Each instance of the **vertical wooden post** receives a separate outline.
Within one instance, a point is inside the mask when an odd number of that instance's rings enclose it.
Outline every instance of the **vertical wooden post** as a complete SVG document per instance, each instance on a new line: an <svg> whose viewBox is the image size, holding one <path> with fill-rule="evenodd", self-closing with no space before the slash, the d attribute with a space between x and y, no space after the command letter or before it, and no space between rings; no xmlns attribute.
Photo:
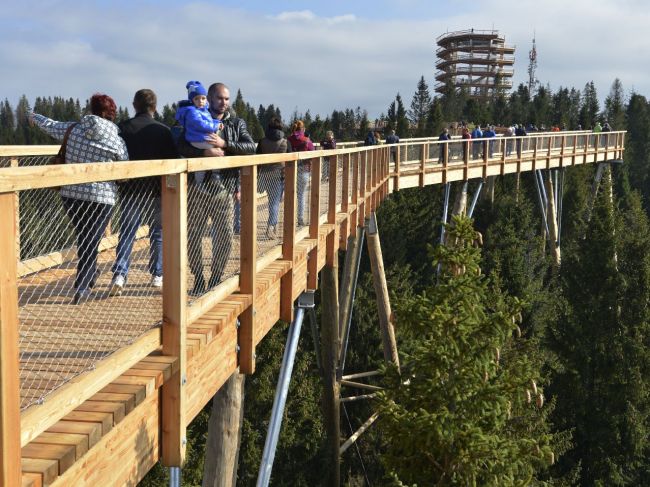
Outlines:
<svg viewBox="0 0 650 487"><path fill-rule="evenodd" d="M5 215L0 221L0 487L12 487L21 485L20 401L19 364L18 303L17 282L17 256L15 240L18 227L15 217L17 209L16 193L0 193L0 215Z"/></svg>
<svg viewBox="0 0 650 487"><path fill-rule="evenodd" d="M326 250L326 263L331 266L338 260L337 256L338 244L338 230L336 226L337 186L338 178L338 156L330 156L329 165L329 174L328 211L327 222L334 227L334 231L330 232L327 237Z"/></svg>
<svg viewBox="0 0 650 487"><path fill-rule="evenodd" d="M387 362L392 362L399 368L399 362L391 309L381 247L375 213L372 213L369 220L367 235L367 245L370 261L374 287L376 295L383 344L384 358Z"/></svg>
<svg viewBox="0 0 650 487"><path fill-rule="evenodd" d="M428 144L424 142L421 147L421 159L420 163L419 186L424 188L425 180L426 163L427 155L427 150Z"/></svg>
<svg viewBox="0 0 650 487"><path fill-rule="evenodd" d="M333 266L326 265L321 272L322 321L321 326L321 356L323 367L323 384L324 388L323 403L323 409L327 439L326 454L327 461L331 467L329 478L323 485L340 486L340 384L337 380L337 372L339 361L339 355L340 341L339 334L338 269L337 262Z"/></svg>
<svg viewBox="0 0 650 487"><path fill-rule="evenodd" d="M316 241L315 245L309 253L307 285L308 289L317 289L318 285L318 260L319 238L320 202L321 163L321 157L311 159L311 187L310 216L309 237Z"/></svg>
<svg viewBox="0 0 650 487"><path fill-rule="evenodd" d="M346 152L343 157L343 163L342 186L342 195L341 210L344 214L348 212L350 195L349 187L350 183L350 162L351 154Z"/></svg>
<svg viewBox="0 0 650 487"><path fill-rule="evenodd" d="M401 154L401 146L397 145L395 154L394 171L395 176L394 180L393 189L395 191L399 191L400 187L400 174L401 166L400 162Z"/></svg>
<svg viewBox="0 0 650 487"><path fill-rule="evenodd" d="M367 158L368 152L367 150L362 153L360 164L361 164L360 171L359 188L360 192L359 199L359 204L358 219L357 226L363 226L365 218L366 206L367 176Z"/></svg>
<svg viewBox="0 0 650 487"><path fill-rule="evenodd" d="M17 261L20 261L21 256L20 253L21 242L20 221L20 213L19 196L19 192L14 192L16 202L15 205L15 216L16 228L15 235L16 255ZM19 167L19 160L16 158L10 158L10 167Z"/></svg>
<svg viewBox="0 0 650 487"><path fill-rule="evenodd" d="M357 152L354 154L353 169L352 192L351 194L352 202L355 208L353 212L351 212L349 220L350 230L350 236L355 236L357 232L359 209L359 195L360 191L359 182L359 171L361 152Z"/></svg>
<svg viewBox="0 0 650 487"><path fill-rule="evenodd" d="M185 388L186 378L187 270L187 173L165 176L161 200L163 229L168 238L163 238L163 274L165 278L163 296L162 354L177 357L179 365L178 370L162 387L162 460L164 465L171 467L181 467L184 460L186 445L186 401Z"/></svg>
<svg viewBox="0 0 650 487"><path fill-rule="evenodd" d="M240 371L245 374L252 374L255 370L255 327L256 283L257 237L257 166L250 166L241 168L241 221L240 244L240 293L251 295L251 305L240 314L239 342L240 350L239 361Z"/></svg>
<svg viewBox="0 0 650 487"><path fill-rule="evenodd" d="M281 292L280 315L282 320L290 323L293 319L293 283L295 263L295 245L296 223L296 193L297 171L297 162L294 160L285 163L284 173L285 177L283 234L282 250L283 260L287 261L291 261L292 265L290 270L281 279Z"/></svg>

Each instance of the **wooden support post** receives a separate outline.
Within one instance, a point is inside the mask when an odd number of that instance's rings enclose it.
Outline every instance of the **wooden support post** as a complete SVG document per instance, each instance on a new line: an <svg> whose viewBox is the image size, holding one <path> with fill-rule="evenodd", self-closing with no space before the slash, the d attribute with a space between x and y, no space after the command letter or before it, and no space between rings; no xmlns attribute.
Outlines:
<svg viewBox="0 0 650 487"><path fill-rule="evenodd" d="M395 154L394 169L394 174L395 174L393 186L393 191L399 191L400 187L400 172L401 166L400 162L401 154L401 146L397 145Z"/></svg>
<svg viewBox="0 0 650 487"><path fill-rule="evenodd" d="M326 248L326 261L327 265L334 265L334 261L338 261L337 255L338 247L338 240L337 236L339 232L336 226L336 219L338 168L338 156L330 156L329 165L329 175L328 210L327 222L334 228L334 231L330 232L327 237Z"/></svg>
<svg viewBox="0 0 650 487"><path fill-rule="evenodd" d="M350 236L356 235L358 225L359 203L359 196L360 192L359 181L360 160L361 154L359 151L354 154L353 169L352 191L351 193L352 203L355 207L354 211L351 212L349 220L350 232Z"/></svg>
<svg viewBox="0 0 650 487"><path fill-rule="evenodd" d="M421 146L421 159L420 163L419 186L424 188L425 182L426 164L428 147L428 143L423 143Z"/></svg>
<svg viewBox="0 0 650 487"><path fill-rule="evenodd" d="M341 212L348 213L350 194L349 186L350 184L350 164L351 154L345 153L343 157L342 192Z"/></svg>
<svg viewBox="0 0 650 487"><path fill-rule="evenodd" d="M368 151L364 151L361 156L360 165L359 188L358 215L358 220L356 225L363 226L365 218L366 206L365 201L366 203L367 173L367 159Z"/></svg>
<svg viewBox="0 0 650 487"><path fill-rule="evenodd" d="M560 248L557 243L558 239L558 227L553 184L550 170L548 171L547 178L545 182L547 197L547 220L549 231L549 242L553 256L555 265L559 267L561 263L561 257Z"/></svg>
<svg viewBox="0 0 650 487"><path fill-rule="evenodd" d="M296 193L297 171L297 162L294 160L285 163L284 174L285 178L283 236L282 249L282 259L286 261L292 261L292 268L281 278L281 292L280 315L281 319L290 323L293 319L293 286L295 262L296 211Z"/></svg>
<svg viewBox="0 0 650 487"><path fill-rule="evenodd" d="M0 221L0 487L12 487L21 485L20 395L19 374L19 334L18 329L17 256L15 240L18 228L16 219L17 205L16 193L0 193L0 215L6 215Z"/></svg>
<svg viewBox="0 0 650 487"><path fill-rule="evenodd" d="M245 375L235 372L230 377L221 387L214 396L212 402L212 409L208 425L208 437L206 441L206 445L203 480L202 485L206 487L228 487L236 485L239 448L242 430Z"/></svg>
<svg viewBox="0 0 650 487"><path fill-rule="evenodd" d="M327 439L326 458L331 467L328 481L324 482L324 485L340 486L340 385L337 379L337 372L339 361L339 353L340 343L339 335L338 268L336 263L332 266L326 265L321 272L321 300L322 312L321 335L321 360L323 367L323 384L324 388L323 401L323 409Z"/></svg>
<svg viewBox="0 0 650 487"><path fill-rule="evenodd" d="M342 278L341 289L339 303L339 335L342 341L347 333L346 329L348 324L351 307L351 303L354 294L355 278L357 270L356 266L359 254L362 250L361 242L362 232L357 231L354 236L349 236ZM343 351L339 350L339 357Z"/></svg>
<svg viewBox="0 0 650 487"><path fill-rule="evenodd" d="M309 251L308 265L307 288L313 290L318 288L318 260L319 238L320 201L321 164L321 157L311 159L311 189L309 234L310 238L315 240L317 244Z"/></svg>
<svg viewBox="0 0 650 487"><path fill-rule="evenodd" d="M373 212L370 217L367 229L367 245L370 261L374 287L376 295L384 354L384 358L387 362L391 362L399 368L399 360L388 290L376 218L376 214Z"/></svg>
<svg viewBox="0 0 650 487"><path fill-rule="evenodd" d="M240 293L252 296L251 305L243 311L240 317L240 324L238 340L240 348L239 357L240 371L245 374L252 374L255 370L255 320L256 294L257 238L257 166L250 166L241 168L241 223L240 246Z"/></svg>
<svg viewBox="0 0 650 487"><path fill-rule="evenodd" d="M165 234L174 238L163 238L163 274L165 278L163 294L162 353L178 358L178 371L162 386L162 463L170 467L181 467L185 458L186 442L186 396L185 392L186 374L187 277L187 173L166 176L162 189L161 205L162 209L162 222Z"/></svg>

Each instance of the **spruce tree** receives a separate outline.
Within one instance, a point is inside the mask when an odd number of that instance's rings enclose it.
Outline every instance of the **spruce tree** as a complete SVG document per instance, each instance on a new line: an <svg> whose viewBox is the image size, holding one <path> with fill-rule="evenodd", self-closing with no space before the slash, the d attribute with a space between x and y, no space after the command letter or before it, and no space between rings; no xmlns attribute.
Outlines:
<svg viewBox="0 0 650 487"><path fill-rule="evenodd" d="M408 114L408 117L411 123L415 127L413 135L415 137L424 137L428 135L427 130L427 117L430 111L431 103L431 97L428 86L423 76L422 75L417 85L417 89L413 96Z"/></svg>
<svg viewBox="0 0 650 487"><path fill-rule="evenodd" d="M539 374L513 337L517 330L522 304L518 299L504 295L483 276L479 267L480 250L473 245L477 235L468 218L455 217L452 226L448 227L450 246L439 246L433 253L434 259L442 264L444 273L438 286L431 286L415 297L397 301L397 327L418 338L403 353L401 375L393 368L388 369L386 390L379 395L380 426L387 441L383 457L388 473L395 481L420 485L527 485L541 471L554 462L553 438L545 424L544 397L537 381Z"/></svg>
<svg viewBox="0 0 650 487"><path fill-rule="evenodd" d="M552 331L550 344L558 357L558 364L551 391L558 399L555 421L559 428L573 428L574 447L560 461L559 467L561 471L580 470L580 485L620 486L646 484L648 476L649 392L647 375L650 368L650 355L647 351L650 327L647 303L650 299L650 233L647 216L642 213L638 197L631 195L622 211L615 210L610 199L611 182L605 176L584 239L578 240L573 251L565 254L561 271L565 300L565 310Z"/></svg>

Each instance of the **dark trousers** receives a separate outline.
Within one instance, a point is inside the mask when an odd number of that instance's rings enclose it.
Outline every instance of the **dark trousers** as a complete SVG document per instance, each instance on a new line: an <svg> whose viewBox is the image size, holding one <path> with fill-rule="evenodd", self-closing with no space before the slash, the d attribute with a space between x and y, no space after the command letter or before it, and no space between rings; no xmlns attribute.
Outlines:
<svg viewBox="0 0 650 487"><path fill-rule="evenodd" d="M216 285L221 281L232 248L233 232L234 204L233 197L237 184L237 178L223 178L217 183L206 181L198 185L189 186L188 215L188 258L190 270L196 279L203 280L203 239L210 220L210 234L212 242L212 254L210 258L211 276L209 280L209 287Z"/></svg>
<svg viewBox="0 0 650 487"><path fill-rule="evenodd" d="M90 288L94 282L97 263L98 248L112 214L113 205L99 203L64 197L62 199L64 208L75 229L78 261L74 287L78 290L85 290Z"/></svg>
<svg viewBox="0 0 650 487"><path fill-rule="evenodd" d="M131 262L131 255L137 232L143 220L149 224L150 256L148 269L152 276L162 276L162 231L160 197L153 197L149 194L140 194L121 190L120 195L121 210L120 217L120 230L115 262L112 269L113 273L127 277Z"/></svg>

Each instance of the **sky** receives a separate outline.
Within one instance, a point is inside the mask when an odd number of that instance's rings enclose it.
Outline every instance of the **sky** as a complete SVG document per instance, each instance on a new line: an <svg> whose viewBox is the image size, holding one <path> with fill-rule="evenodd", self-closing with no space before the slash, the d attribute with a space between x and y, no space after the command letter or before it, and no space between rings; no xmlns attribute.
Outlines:
<svg viewBox="0 0 650 487"><path fill-rule="evenodd" d="M199 79L206 87L213 82L224 82L230 87L233 101L238 89L252 106L275 104L288 119L293 112L329 115L334 110L361 107L374 119L384 113L399 91L408 109L419 78L424 76L432 92L435 81L435 38L446 32L474 28L480 30L496 29L516 48L514 86L527 81L528 53L535 35L538 55L537 79L554 90L561 86L581 88L593 80L602 102L616 77L620 78L627 96L634 92L650 97L650 38L645 30L650 24L649 0L489 0L485 1L385 0L274 1L94 0L79 1L49 0L0 0L0 100L8 99L13 107L23 93L32 104L37 96L60 96L84 100L97 91L111 95L118 105L131 108L132 93L141 88L152 88L158 95L159 107L186 98L185 82Z"/></svg>

